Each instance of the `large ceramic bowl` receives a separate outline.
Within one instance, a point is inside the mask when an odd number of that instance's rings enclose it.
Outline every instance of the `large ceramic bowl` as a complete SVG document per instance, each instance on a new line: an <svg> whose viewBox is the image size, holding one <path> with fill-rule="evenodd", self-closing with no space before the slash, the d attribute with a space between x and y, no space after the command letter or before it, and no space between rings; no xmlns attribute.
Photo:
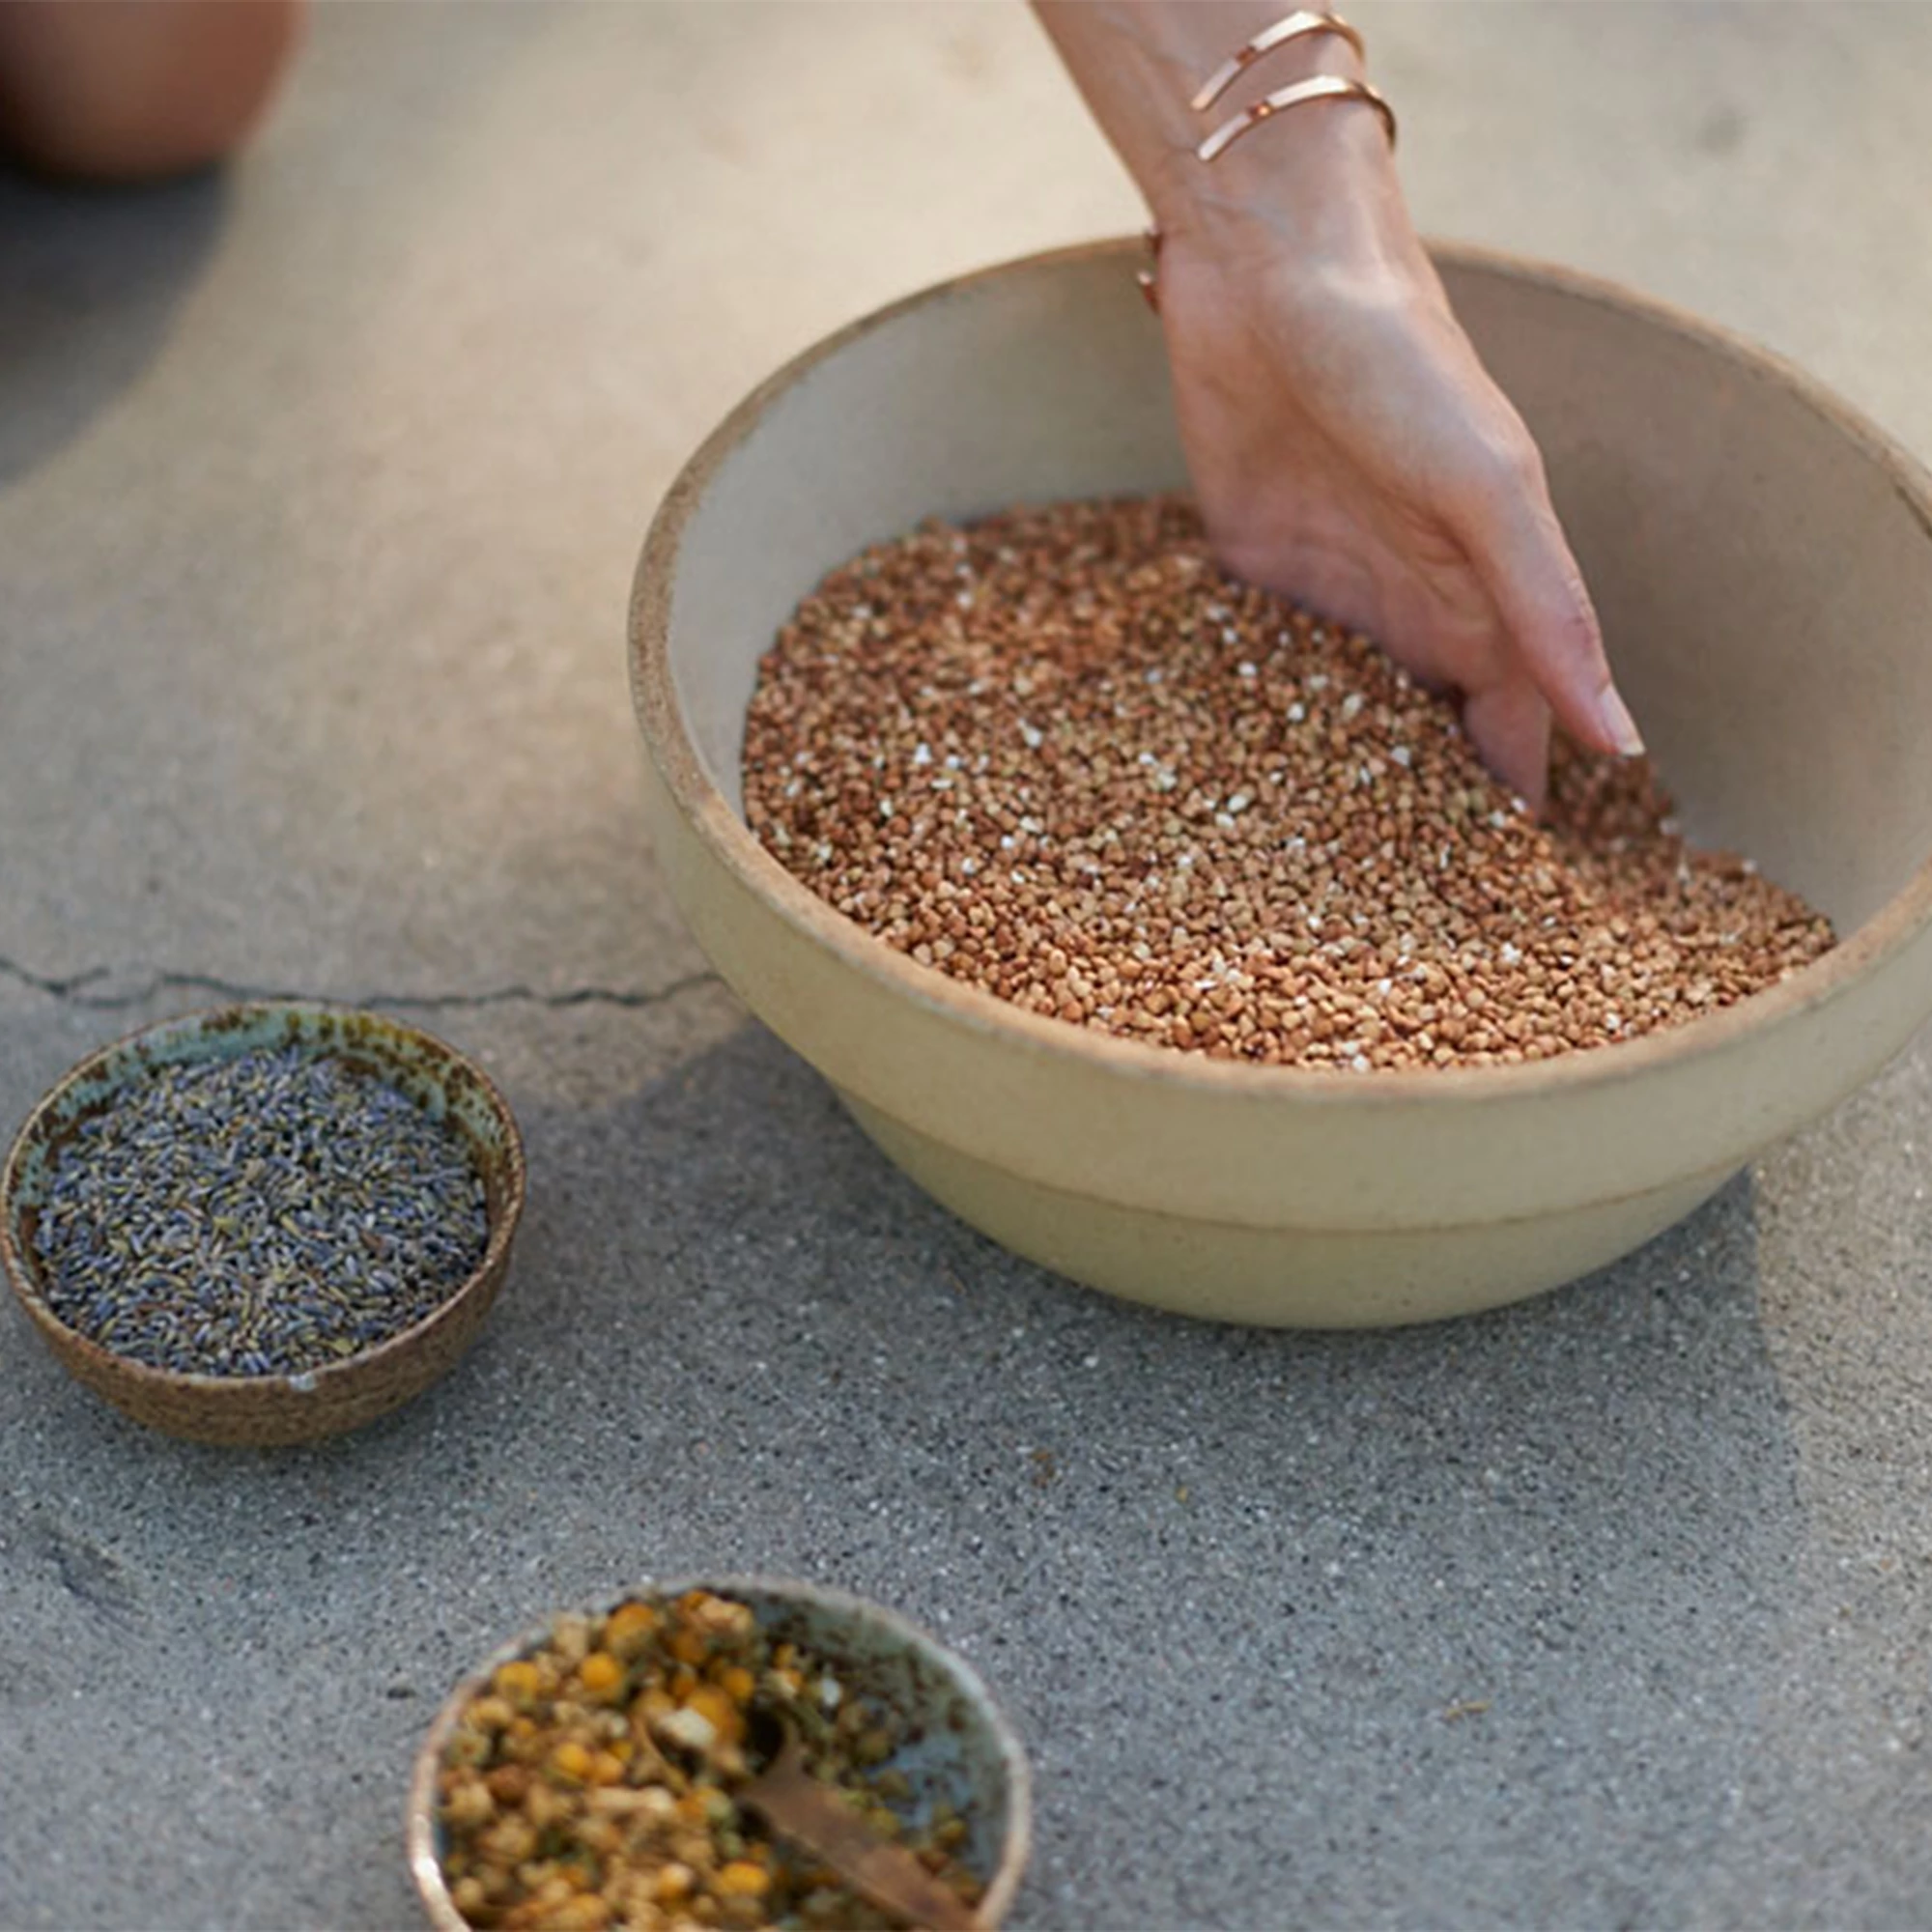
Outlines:
<svg viewBox="0 0 1932 1932"><path fill-rule="evenodd" d="M1844 943L1784 984L1703 1020L1626 1044L1522 1066L1353 1075L1214 1063L1026 1014L895 952L814 896L759 848L741 817L740 733L759 657L798 598L833 564L927 515L969 516L1020 500L1151 490L1183 483L1159 335L1134 289L1135 247L1121 242L1031 259L945 285L854 325L796 360L743 403L694 458L664 502L642 553L630 622L635 701L649 753L649 816L664 871L697 940L753 1010L829 1079L876 1144L929 1192L998 1241L1087 1284L1194 1314L1261 1323L1389 1324L1480 1309L1555 1286L1625 1254L1694 1208L1759 1151L1847 1095L1899 1049L1932 1006L1932 478L1810 380L1713 327L1620 290L1560 271L1452 249L1437 257L1459 315L1542 443L1557 502L1598 602L1617 674L1697 841L1742 851L1833 917Z"/></svg>

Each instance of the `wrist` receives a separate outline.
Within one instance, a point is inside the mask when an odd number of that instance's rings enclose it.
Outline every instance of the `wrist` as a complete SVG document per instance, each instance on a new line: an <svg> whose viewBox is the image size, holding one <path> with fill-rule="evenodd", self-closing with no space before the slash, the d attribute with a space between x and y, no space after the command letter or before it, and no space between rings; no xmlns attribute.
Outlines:
<svg viewBox="0 0 1932 1932"><path fill-rule="evenodd" d="M1320 24L1320 0L1298 10L1285 0L1034 0L1035 11L1163 229L1186 230L1248 211L1285 213L1393 178L1378 112L1362 99L1307 100L1256 122L1212 161L1200 160L1202 144L1284 89L1320 79L1365 83L1358 35L1343 21Z"/></svg>
<svg viewBox="0 0 1932 1932"><path fill-rule="evenodd" d="M1418 328L1433 331L1451 319L1443 285L1398 197L1368 213L1356 202L1350 219L1298 224L1284 216L1278 202L1209 212L1206 219L1172 236L1164 228L1158 261L1159 311L1173 342L1191 344L1266 341L1285 366L1338 341L1408 340Z"/></svg>
<svg viewBox="0 0 1932 1932"><path fill-rule="evenodd" d="M1236 259L1259 253L1348 258L1386 249L1392 237L1411 233L1383 123L1367 100L1344 98L1309 100L1268 117L1209 163L1201 161L1192 145L1168 149L1141 183L1156 226L1166 240Z"/></svg>
<svg viewBox="0 0 1932 1932"><path fill-rule="evenodd" d="M1364 60L1354 31L1343 26L1328 32L1305 32L1269 48L1259 58L1230 60L1185 102L1165 103L1157 119L1162 136L1140 182L1161 234L1197 240L1217 251L1280 250L1346 256L1387 245L1388 232L1408 230L1394 165L1393 113L1372 93L1319 90L1366 89Z"/></svg>

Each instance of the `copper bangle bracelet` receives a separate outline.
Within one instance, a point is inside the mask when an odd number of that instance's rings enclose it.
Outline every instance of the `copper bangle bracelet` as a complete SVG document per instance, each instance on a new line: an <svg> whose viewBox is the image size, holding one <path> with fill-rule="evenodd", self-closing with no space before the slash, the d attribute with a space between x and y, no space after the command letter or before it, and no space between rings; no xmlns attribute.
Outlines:
<svg viewBox="0 0 1932 1932"><path fill-rule="evenodd" d="M1199 161L1212 162L1248 129L1290 108L1317 100L1359 100L1373 107L1381 120L1391 150L1397 143L1397 120L1389 101L1364 80L1320 73L1268 94L1218 126L1194 151ZM1346 41L1360 60L1366 57L1362 36L1338 14L1304 8L1284 17L1251 38L1211 74L1189 102L1191 112L1202 113L1212 105L1246 69L1271 51L1294 40L1316 34L1332 34ZM1137 282L1150 306L1159 310L1158 259L1161 236L1157 227L1148 231L1147 237L1153 264L1137 274Z"/></svg>
<svg viewBox="0 0 1932 1932"><path fill-rule="evenodd" d="M1162 240L1162 233L1158 226L1150 226L1142 236L1147 249L1150 266L1136 272L1136 283L1149 307L1155 312L1159 312L1158 270Z"/></svg>
<svg viewBox="0 0 1932 1932"><path fill-rule="evenodd" d="M1251 64L1275 48L1300 37L1318 33L1335 34L1350 43L1358 58L1366 58L1362 36L1340 16L1326 12L1300 10L1270 25L1242 45L1208 79L1189 103L1193 112L1205 112Z"/></svg>
<svg viewBox="0 0 1932 1932"><path fill-rule="evenodd" d="M1360 99L1374 108L1381 119L1392 149L1397 141L1396 116L1385 99L1364 81L1333 75L1317 75L1269 94L1220 126L1195 150L1198 159L1210 163L1249 128L1284 110L1308 102L1322 99Z"/></svg>

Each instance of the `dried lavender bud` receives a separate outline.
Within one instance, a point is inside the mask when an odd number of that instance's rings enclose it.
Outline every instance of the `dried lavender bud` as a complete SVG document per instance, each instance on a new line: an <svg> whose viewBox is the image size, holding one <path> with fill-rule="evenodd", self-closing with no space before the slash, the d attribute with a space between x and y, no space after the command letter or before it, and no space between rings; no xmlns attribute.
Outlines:
<svg viewBox="0 0 1932 1932"><path fill-rule="evenodd" d="M75 1331L127 1358L169 1371L244 1377L302 1374L343 1359L402 1332L445 1301L480 1264L488 1238L484 1183L460 1135L394 1088L334 1055L297 1046L157 1066L76 1124L53 1155L46 1201L33 1229L48 1309Z"/></svg>

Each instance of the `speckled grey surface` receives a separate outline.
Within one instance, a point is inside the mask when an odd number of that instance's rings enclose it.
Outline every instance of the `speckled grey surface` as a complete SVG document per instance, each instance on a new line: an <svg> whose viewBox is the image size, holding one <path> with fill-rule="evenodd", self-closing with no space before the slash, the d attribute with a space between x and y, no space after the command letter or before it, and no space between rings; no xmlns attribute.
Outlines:
<svg viewBox="0 0 1932 1932"><path fill-rule="evenodd" d="M0 181L0 1106L9 1127L82 1051L144 1019L243 989L376 1000L478 1054L508 1090L529 1141L531 1203L509 1290L475 1353L418 1404L337 1445L264 1456L189 1448L141 1434L65 1380L9 1304L0 1330L0 1923L23 1927L380 1927L412 1923L399 1817L412 1746L465 1662L537 1613L657 1570L788 1570L874 1595L940 1630L991 1678L1036 1755L1039 1843L1018 1920L1053 1926L1932 1926L1932 1062L1925 1047L1631 1262L1539 1304L1437 1331L1318 1339L1191 1326L1078 1293L991 1249L886 1169L814 1079L706 977L643 845L620 637L633 555L657 496L717 415L788 353L874 302L978 263L1135 224L1136 205L1017 5L327 10L272 128L225 183L82 202ZM1932 279L1922 162L1932 9L1365 5L1356 10L1402 119L1406 180L1427 227L1605 271L1721 320L1804 362L1921 453L1932 451Z"/></svg>

